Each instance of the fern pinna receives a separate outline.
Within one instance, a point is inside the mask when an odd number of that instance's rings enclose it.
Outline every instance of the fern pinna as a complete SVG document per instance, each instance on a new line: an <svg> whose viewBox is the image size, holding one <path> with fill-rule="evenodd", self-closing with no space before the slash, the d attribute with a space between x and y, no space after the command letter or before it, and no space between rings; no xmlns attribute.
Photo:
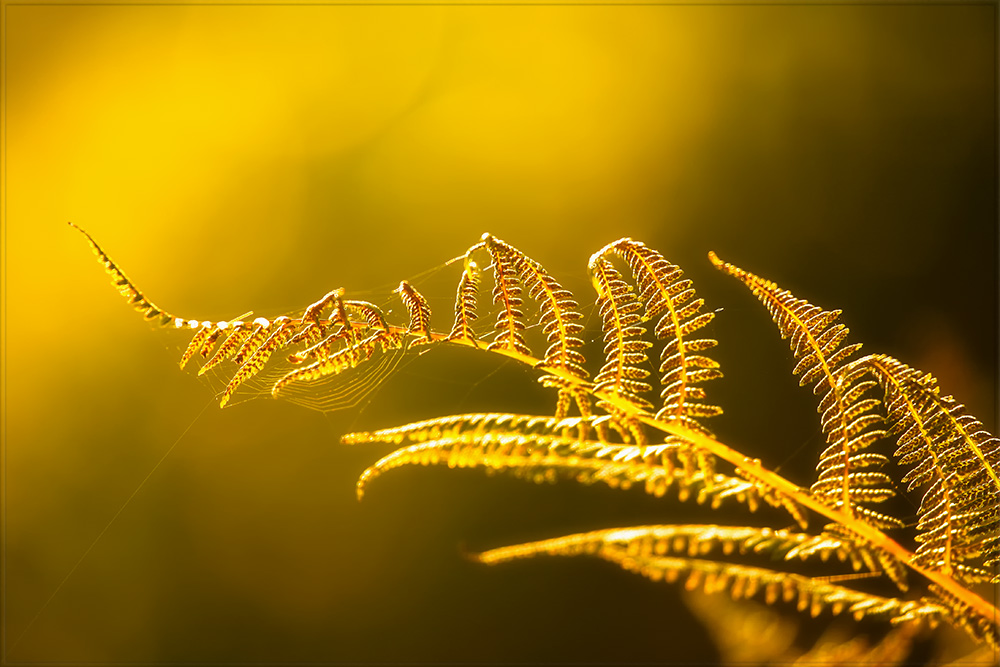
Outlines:
<svg viewBox="0 0 1000 667"><path fill-rule="evenodd" d="M428 301L405 279L396 290L410 321L393 325L373 303L347 299L343 289L334 289L299 314L253 320L203 321L176 317L151 304L88 234L82 231L122 294L151 322L194 332L180 365L201 359L200 373L228 366L230 380L218 397L223 406L279 353L292 368L268 380L272 396L294 398L299 389L355 394L330 381L358 372L368 387L384 377L398 356L417 346L462 345L505 356L538 369L540 383L555 390L554 409L543 415L496 413L459 414L342 437L346 444L388 443L398 448L361 473L357 487L359 499L378 476L403 465L443 465L509 473L537 482L566 479L621 488L638 487L657 497L676 487L677 496L716 508L738 503L754 511L762 502L785 511L799 529L730 525L669 524L610 529L495 549L473 556L484 564L540 555L593 555L656 580L684 580L687 587L774 603L784 600L815 616L826 610L883 619L900 628L950 622L984 645L998 646L997 609L970 588L979 582L1000 583L1000 443L929 375L882 354L860 355L860 343L845 344L849 331L839 320L841 311L820 308L710 253L711 263L747 286L766 307L797 361L793 373L819 397L820 424L826 443L818 454L817 477L809 487L800 486L716 439L706 421L723 411L709 399L704 383L723 376L718 363L707 354L718 342L705 332L713 317L682 270L642 243L623 237L592 255L588 267L600 317L603 363L591 372L583 353L587 336L577 298L532 257L487 233L464 254L451 327L446 334L433 329ZM877 450L893 440L907 493L923 491L916 518L916 546L912 552L891 535L906 522L873 507L895 495L889 457ZM834 556L873 576L883 575L897 587L897 596L879 596L848 585L845 577L819 577L790 571L792 562ZM766 567L733 562L734 556L768 555ZM546 347L540 355L533 351L526 331L539 331ZM819 514L826 524L819 532L808 531L809 516ZM479 313L489 307L497 312L492 326L479 322Z"/></svg>

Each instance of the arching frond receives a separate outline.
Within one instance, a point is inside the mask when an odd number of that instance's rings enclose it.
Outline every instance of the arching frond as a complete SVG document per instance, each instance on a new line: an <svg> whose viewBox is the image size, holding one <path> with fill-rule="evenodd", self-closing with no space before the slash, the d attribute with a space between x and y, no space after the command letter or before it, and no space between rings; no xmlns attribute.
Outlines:
<svg viewBox="0 0 1000 667"><path fill-rule="evenodd" d="M660 353L661 393L662 406L656 415L657 419L667 422L678 422L688 428L708 432L701 420L722 413L721 407L703 402L705 398L704 389L696 385L722 376L718 363L701 353L715 346L717 341L710 338L692 338L693 334L712 322L715 312L700 313L705 300L697 298L691 281L683 278L683 270L669 262L658 252L630 238L623 238L607 246L603 253L613 252L623 258L631 269L639 290L639 301L644 304L644 319L656 322L654 331L657 339L665 341Z"/></svg>
<svg viewBox="0 0 1000 667"><path fill-rule="evenodd" d="M529 356L531 352L522 333L526 326L524 320L522 287L519 281L515 254L511 252L509 246L487 233L483 235L483 242L491 257L494 271L493 303L500 307L495 325L496 338L487 346L487 350L505 349Z"/></svg>
<svg viewBox="0 0 1000 667"><path fill-rule="evenodd" d="M486 433L497 429L521 434L559 437L569 440L582 438L590 425L608 418L582 417L573 417L562 419L546 416L524 415L505 413L475 413L447 416L369 432L357 432L344 435L340 441L344 444L357 444L381 442L397 445Z"/></svg>
<svg viewBox="0 0 1000 667"><path fill-rule="evenodd" d="M584 366L586 359L579 350L585 343L579 336L584 328L578 304L571 291L566 289L537 262L512 246L490 235L484 235L484 243L494 259L494 266L498 256L510 265L499 268L509 286L510 268L517 272L517 280L528 292L528 296L538 303L539 311L539 322L548 347L538 366L556 369L581 380L590 376ZM544 385L559 388L556 417L565 416L573 399L581 400L579 385L567 384L562 376L549 375L538 378ZM587 408L581 407L581 415Z"/></svg>
<svg viewBox="0 0 1000 667"><path fill-rule="evenodd" d="M708 593L728 592L734 599L750 598L763 591L765 603L773 604L779 601L796 604L797 608L816 616L825 610L838 614L848 610L857 620L865 617L882 618L896 623L922 621L934 623L947 616L945 608L933 602L906 601L869 594L808 576L771 569L697 558L668 556L669 540L643 542L626 530L586 534L584 539L574 536L495 549L471 557L479 561L490 564L539 555L593 555L617 564L627 570L639 573L655 581L664 580L672 582L683 578L687 590L701 589Z"/></svg>
<svg viewBox="0 0 1000 667"><path fill-rule="evenodd" d="M815 535L763 527L692 524L662 524L600 530L492 550L476 557L483 562L494 563L540 553L552 555L572 555L580 553L596 553L603 545L610 544L625 548L631 555L685 555L690 557L703 556L718 551L727 556L757 554L770 556L788 561L818 558L825 561L832 556L841 561L849 561L855 571L866 567L871 572L881 572L874 555L866 559L860 557L861 550L853 541L846 541L830 534Z"/></svg>
<svg viewBox="0 0 1000 667"><path fill-rule="evenodd" d="M647 350L652 344L642 339L645 329L640 323L642 319L640 312L642 307L634 291L609 260L603 257L603 249L591 257L588 267L598 298L597 303L602 320L604 339L605 363L594 380L595 391L608 393L628 403L636 411L646 413L652 410L652 404L641 395L651 391L652 387L646 380L649 376ZM616 405L600 399L597 405L616 415L620 421L629 420ZM639 431L633 427L639 440Z"/></svg>
<svg viewBox="0 0 1000 667"><path fill-rule="evenodd" d="M406 465L448 465L452 467L480 467L490 471L503 471L538 482L554 481L561 475L583 483L603 482L612 486L626 488L641 482L650 494L663 495L676 478L687 489L705 485L705 470L698 467L700 461L689 444L675 438L658 445L623 445L585 438L587 433L600 431L600 425L610 420L611 416L558 418L489 413L461 415L368 433L352 433L342 439L343 443L388 442L395 444L413 443L386 456L364 472L358 482L359 496L367 483L387 470Z"/></svg>
<svg viewBox="0 0 1000 667"><path fill-rule="evenodd" d="M714 458L680 438L670 437L663 443L642 445L618 444L586 438L588 433L599 433L612 416L559 418L509 414L481 413L446 417L379 431L347 434L341 441L346 444L384 442L403 446L381 459L364 471L358 482L358 495L362 496L368 484L385 472L406 465L446 465L453 468L481 468L489 472L503 472L540 483L565 478L586 484L600 482L623 490L639 484L650 495L662 496L676 484L679 500L692 499L715 508L731 498L755 511L762 502L788 510L796 520L801 520L802 510L786 497L746 480L716 473Z"/></svg>
<svg viewBox="0 0 1000 667"><path fill-rule="evenodd" d="M549 345L539 366L558 368L578 378L585 379L590 374L584 369L585 357L577 350L585 344L578 335L585 329L580 322L583 318L572 292L566 289L539 264L516 250L515 265L519 271L520 280L527 289L530 297L538 303L540 312L539 323Z"/></svg>
<svg viewBox="0 0 1000 667"><path fill-rule="evenodd" d="M768 309L782 337L788 339L797 364L792 373L800 376L800 385L815 383L814 393L823 395L818 409L821 414L821 425L828 447L821 453L817 470L820 476L810 489L813 495L832 507L839 508L879 528L899 527L903 522L872 510L865 505L881 502L894 495L890 478L878 470L888 460L883 455L864 451L886 433L879 428L883 418L875 411L879 400L864 397L874 383L861 381L871 371L866 365L848 362L862 344L840 346L849 330L837 321L842 311L826 311L794 296L773 283L719 259L713 252L709 257L715 266L742 281Z"/></svg>

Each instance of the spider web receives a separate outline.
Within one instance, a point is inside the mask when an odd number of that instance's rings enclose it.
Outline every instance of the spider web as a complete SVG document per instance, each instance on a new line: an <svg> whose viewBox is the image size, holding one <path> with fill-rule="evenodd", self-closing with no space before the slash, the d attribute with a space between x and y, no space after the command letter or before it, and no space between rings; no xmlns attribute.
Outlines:
<svg viewBox="0 0 1000 667"><path fill-rule="evenodd" d="M305 342L276 350L261 371L238 386L225 407L230 407L263 398L277 398L324 414L365 408L384 385L419 356L447 343L440 342L409 349L376 346L370 357L343 371L316 379L285 384L276 394L271 394L276 382L310 362L295 363L287 359L291 353L303 350L309 346ZM460 266L446 270L461 260L460 256L408 278L408 282L418 286L432 305L432 326L437 331L449 331L454 317L455 292ZM492 272L491 264L483 269L484 279L478 295L478 319L473 327L484 348L496 335L493 323L501 307L491 302ZM384 312L392 325L405 325L405 310L387 285L379 289L345 293L347 299L369 298ZM207 382L218 400L240 366L230 359L222 362L200 375L199 379ZM538 322L538 307L527 298L524 306L526 326L524 332L532 349L544 349L545 343ZM573 288L581 293L586 324L590 325L596 312L588 293L589 283L571 278L567 282L580 282ZM196 354L185 367L186 372L197 372L206 362L206 358ZM305 310L304 306L275 315L268 313L265 317L272 322L277 316L300 317ZM180 341L190 340L194 331L184 326L183 333L170 331L169 335ZM600 341L599 332L588 331L588 348ZM251 321L254 315L248 313L237 319ZM178 342L178 358L186 343ZM223 336L215 343L215 350L223 344Z"/></svg>
<svg viewBox="0 0 1000 667"><path fill-rule="evenodd" d="M295 382L286 385L275 395L271 395L274 384L289 372L300 367L284 358L273 360L257 375L243 383L235 392L227 407L262 398L278 398L309 409L324 413L353 409L370 397L402 366L405 358L412 358L416 353L400 348L392 348L388 350L376 349L371 358L335 375L330 375L314 380ZM201 377L207 380L218 398L239 366L234 363L224 362ZM286 357L289 349L276 353Z"/></svg>
<svg viewBox="0 0 1000 667"><path fill-rule="evenodd" d="M313 380L296 381L286 384L276 393L272 393L275 384L290 372L308 365L309 361L296 363L289 360L289 354L307 349L310 345L304 342L276 350L261 371L241 384L232 395L226 408L263 398L284 400L308 409L324 413L347 411L368 404L387 381L422 354L443 344L435 343L411 349L376 346L369 357L342 371ZM457 260L450 260L410 277L407 281L435 295L428 298L434 305L434 322L438 330L450 325L453 312L454 272L444 270ZM405 318L401 322L399 315L406 312L388 285L380 289L347 292L346 299L370 299L385 313L391 324L406 325ZM198 377L208 383L218 400L240 366L229 358ZM196 354L185 367L185 372L198 372L208 359ZM301 317L305 306L265 318L271 321L280 316ZM251 321L255 314L248 313L236 319ZM194 331L184 327L184 335L189 340ZM224 337L220 337L214 348L221 346ZM178 356L184 350L183 345L178 348Z"/></svg>

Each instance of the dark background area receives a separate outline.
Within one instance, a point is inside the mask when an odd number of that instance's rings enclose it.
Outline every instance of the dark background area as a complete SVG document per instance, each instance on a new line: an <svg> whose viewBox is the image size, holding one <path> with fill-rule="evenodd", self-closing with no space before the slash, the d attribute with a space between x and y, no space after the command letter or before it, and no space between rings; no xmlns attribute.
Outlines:
<svg viewBox="0 0 1000 667"><path fill-rule="evenodd" d="M8 662L504 662L686 663L718 660L707 633L681 602L679 587L647 580L595 559L535 559L486 568L461 558L461 547L474 551L586 530L660 522L787 523L780 514L714 513L693 503L565 482L547 487L462 469L405 468L376 479L359 505L354 480L391 446L339 446L341 434L463 411L550 412L553 400L528 371L469 350L435 350L405 364L368 403L328 416L266 397L218 410L210 386L176 367L188 336L149 328L120 301L68 219L87 229L156 303L187 318L226 319L252 309L263 317L302 308L336 286L401 312L390 290L409 278L433 300L435 329L449 328L459 265L441 266L490 231L541 262L591 308L587 257L623 235L643 241L683 267L711 308L722 308L711 329L725 376L705 388L727 412L712 424L721 440L808 486L821 444L814 397L790 375L794 362L762 307L743 286L710 267L708 250L825 308L841 308L854 340L930 372L991 429L997 427L996 7L973 5L466 7L6 6L5 314L5 649Z"/></svg>

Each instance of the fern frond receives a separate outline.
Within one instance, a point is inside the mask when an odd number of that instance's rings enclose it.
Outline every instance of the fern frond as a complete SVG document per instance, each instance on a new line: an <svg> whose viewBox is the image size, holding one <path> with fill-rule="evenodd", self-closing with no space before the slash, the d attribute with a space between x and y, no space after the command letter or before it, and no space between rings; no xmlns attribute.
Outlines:
<svg viewBox="0 0 1000 667"><path fill-rule="evenodd" d="M545 416L523 415L504 413L474 413L447 416L374 431L349 433L341 438L342 444L356 444L382 442L397 445L408 442L417 443L446 438L453 438L469 434L481 434L500 429L527 435L558 435L566 439L572 439L576 436L582 437L587 424L593 424L598 418L576 417L561 419Z"/></svg>
<svg viewBox="0 0 1000 667"><path fill-rule="evenodd" d="M820 579L797 574L718 561L661 555L656 548L666 551L670 540L646 542L652 549L644 549L644 544L626 529L621 531L601 531L606 535L585 534L583 538L573 536L500 548L472 556L477 561L493 564L517 558L532 557L536 555L594 555L654 580L676 581L683 576L687 590L700 589L707 593L728 592L735 599L750 598L763 590L766 603L772 604L778 601L795 602L799 611L807 611L815 617L828 608L834 615L848 610L859 620L864 617L881 618L896 623L922 621L935 623L947 613L942 606L933 602L906 601L864 593Z"/></svg>
<svg viewBox="0 0 1000 667"><path fill-rule="evenodd" d="M531 351L526 342L522 332L525 328L522 292L522 287L517 277L516 256L509 245L487 233L483 237L483 243L490 254L494 270L493 303L501 307L494 326L497 333L495 339L487 346L487 350L506 349L531 357Z"/></svg>
<svg viewBox="0 0 1000 667"><path fill-rule="evenodd" d="M90 235L84 230L72 222L68 222L70 226L78 230L87 240L95 254L110 276L115 287L135 310L141 313L146 320L154 322L160 326L166 326L172 323L179 328L185 325L185 321L159 308L148 299L144 295L118 267ZM200 324L193 320L193 328Z"/></svg>
<svg viewBox="0 0 1000 667"><path fill-rule="evenodd" d="M598 298L597 303L602 320L602 328L604 335L604 350L606 362L594 380L595 386L594 390L607 392L623 400L640 412L647 413L653 409L652 404L640 395L648 392L653 388L646 380L651 372L641 367L648 364L647 350L652 344L641 339L646 330L641 325L641 306L631 286L626 282L611 262L604 258L604 249L592 256L588 266ZM617 407L605 401L598 401L598 406L616 415L620 412Z"/></svg>
<svg viewBox="0 0 1000 667"><path fill-rule="evenodd" d="M581 440L580 435L598 420L607 420L609 417L559 419L548 417L494 413L452 416L369 433L351 433L342 438L343 443L389 442L398 445L405 442L417 443L398 450L380 460L364 472L358 482L359 499L367 483L387 470L410 464L428 465L445 463L452 467L483 467L489 470L507 470L536 481L554 481L559 470L578 469L585 477L609 462L597 459L584 464L579 455L566 450L581 448L608 450L614 447L605 443Z"/></svg>
<svg viewBox="0 0 1000 667"><path fill-rule="evenodd" d="M426 298L422 295L405 280L402 280L396 290L408 311L410 320L408 330L421 336L410 343L411 347L433 342L430 326L431 311Z"/></svg>
<svg viewBox="0 0 1000 667"><path fill-rule="evenodd" d="M584 329L578 304L571 291L565 288L538 263L514 247L491 236L485 241L492 254L500 253L513 259L511 263L518 274L519 281L528 291L529 297L536 301L539 307L539 323L548 344L545 354L537 366L555 369L579 380L585 380L589 375L584 366L586 359L579 349L585 344L579 335ZM557 418L565 416L573 399L579 404L582 399L580 383L570 384L560 375L546 375L538 379L545 386L559 388L556 413ZM585 414L587 407L580 406L581 414Z"/></svg>
<svg viewBox="0 0 1000 667"><path fill-rule="evenodd" d="M673 481L675 471L684 478L693 477L693 465L686 466L683 472L679 470L678 450L690 448L687 444L667 443L643 447L620 445L585 439L585 435L610 420L611 416L559 418L495 413L452 416L369 433L350 433L341 440L346 444L374 442L413 443L381 459L363 473L358 483L359 498L367 483L387 470L410 464L430 465L446 464L452 467L482 467L490 471L504 471L539 482L554 481L560 475L569 476L584 484L602 481L614 487L628 488L634 483L645 483L647 492L662 495Z"/></svg>
<svg viewBox="0 0 1000 667"><path fill-rule="evenodd" d="M681 438L668 437L664 443L643 445L615 444L585 437L592 431L598 433L612 416L560 418L494 413L451 416L378 431L353 433L341 438L344 444L383 442L404 446L381 459L364 471L357 483L359 498L370 482L388 470L408 465L444 465L461 468L482 468L489 472L504 472L539 483L552 482L561 477L587 484L602 482L612 487L626 489L641 483L647 494L662 496L676 483L680 500L692 499L717 509L726 499L737 500L754 512L762 502L787 509L799 521L803 510L775 492L749 481L716 473L714 458Z"/></svg>
<svg viewBox="0 0 1000 667"><path fill-rule="evenodd" d="M615 488L628 488L634 483L648 480L660 470L655 466L645 466L644 461L618 462L595 456L581 456L573 450L561 451L555 446L535 447L536 437L487 435L478 438L432 441L402 448L382 458L363 472L357 483L358 498L362 498L366 487L372 480L389 470L406 465L447 465L452 468L481 467L490 472L507 472L536 483L555 482L559 476L567 476L586 484L602 481ZM590 442L590 454L598 450Z"/></svg>
<svg viewBox="0 0 1000 667"><path fill-rule="evenodd" d="M669 262L658 252L630 238L623 238L609 245L602 252L613 252L623 258L631 269L639 291L639 301L644 304L646 320L656 321L654 332L657 338L666 341L660 353L661 393L662 407L656 414L657 419L667 422L676 422L693 429L708 433L700 419L722 414L722 407L701 402L705 399L704 388L693 386L722 376L718 363L708 357L698 353L716 346L717 341L709 338L691 339L691 335L713 320L715 312L699 313L705 301L697 298L691 281L683 278L683 270Z"/></svg>
<svg viewBox="0 0 1000 667"><path fill-rule="evenodd" d="M572 292L566 289L538 263L516 250L515 265L519 271L520 280L527 289L530 297L540 305L539 323L549 345L539 366L558 368L575 377L585 379L590 375L583 367L586 358L577 350L585 343L578 336L585 328L580 322L583 318Z"/></svg>
<svg viewBox="0 0 1000 667"><path fill-rule="evenodd" d="M480 270L473 258L476 252L484 249L489 253L494 274L493 303L500 307L494 327L496 334L494 340L486 346L489 351L505 350L530 358L532 353L524 338L525 321L523 289L527 287L528 295L539 304L539 323L549 345L543 358L534 363L539 367L548 367L560 373L539 378L542 383L559 389L557 416L563 417L574 399L579 403L585 400L584 394L590 383L581 382L589 375L583 366L585 359L578 349L584 345L578 334L583 331L578 305L573 296L538 263L516 248L485 232L482 241L469 248L463 257L464 265L455 300L455 319L451 331L443 340L469 343L478 348L478 340L471 324L478 318L477 310ZM587 409L581 405L581 414Z"/></svg>
<svg viewBox="0 0 1000 667"><path fill-rule="evenodd" d="M936 378L912 368L887 355L872 355L867 359L885 390L886 407L892 427L889 433L897 437L899 464L913 466L903 479L910 492L919 487L927 487L918 511L917 539L920 543L913 560L970 584L982 581L1000 582L1000 577L970 563L980 561L989 568L1000 560L1000 482L996 474L1000 468L1000 440L985 431L981 423L965 413L964 407L949 396L941 397Z"/></svg>
<svg viewBox="0 0 1000 667"><path fill-rule="evenodd" d="M455 320L451 331L445 339L450 341L461 340L468 341L478 348L478 342L472 324L478 317L477 308L477 300L481 276L479 267L470 254L482 244L478 244L468 251L464 259L464 267L456 295L455 310Z"/></svg>
<svg viewBox="0 0 1000 667"><path fill-rule="evenodd" d="M885 432L875 427L881 424L883 418L873 410L880 403L874 399L861 400L873 383L860 381L871 371L866 365L847 361L862 345L856 344L839 347L849 332L844 325L836 322L842 311L826 311L794 296L773 283L719 259L713 252L709 256L714 266L742 281L768 309L782 337L790 339L790 346L797 363L792 373L800 376L800 385L815 383L814 394L824 394L820 402L821 425L828 447L821 453L817 470L820 476L811 489L813 495L829 506L842 509L850 516L856 516L879 529L903 526L898 519L874 511L864 505L881 502L894 495L889 478L878 470L888 459L880 454L864 452L871 444L884 436Z"/></svg>
<svg viewBox="0 0 1000 667"><path fill-rule="evenodd" d="M605 559L617 563L626 570L639 573L655 581L661 580L674 581L683 576L687 590L701 589L708 593L728 591L735 599L751 597L763 589L766 603L773 604L779 600L789 603L794 602L798 611L808 611L814 618L827 608L835 615L848 611L858 620L869 617L897 622L927 621L935 625L944 613L938 605L877 596L801 575L762 568L697 559L662 557L658 556L634 557L621 550L605 549L599 555Z"/></svg>
<svg viewBox="0 0 1000 667"><path fill-rule="evenodd" d="M829 534L814 535L764 527L707 525L701 524L662 524L591 531L543 541L492 550L478 557L482 562L495 563L537 553L556 555L572 555L576 553L596 553L603 544L613 544L626 548L630 554L643 556L674 554L692 556L704 556L716 550L727 556L753 554L767 555L787 561L818 558L826 562L832 555L842 562L850 561L854 571L866 566L870 572L880 572L874 556L864 560L859 554L865 550L854 543Z"/></svg>
<svg viewBox="0 0 1000 667"><path fill-rule="evenodd" d="M762 500L780 506L747 481L716 473L711 475L696 467L697 457L690 455L690 444L678 439L658 445L606 445L596 441L560 442L560 438L488 433L477 437L471 436L438 439L405 446L382 458L363 472L356 485L359 500L372 480L390 470L407 465L446 465L452 468L484 468L488 473L503 472L537 483L552 483L561 477L585 484L601 482L613 488L628 489L639 483L649 495L663 496L676 482L679 500L695 499L699 504L708 504L714 509L720 507L723 501L733 498L755 512Z"/></svg>

